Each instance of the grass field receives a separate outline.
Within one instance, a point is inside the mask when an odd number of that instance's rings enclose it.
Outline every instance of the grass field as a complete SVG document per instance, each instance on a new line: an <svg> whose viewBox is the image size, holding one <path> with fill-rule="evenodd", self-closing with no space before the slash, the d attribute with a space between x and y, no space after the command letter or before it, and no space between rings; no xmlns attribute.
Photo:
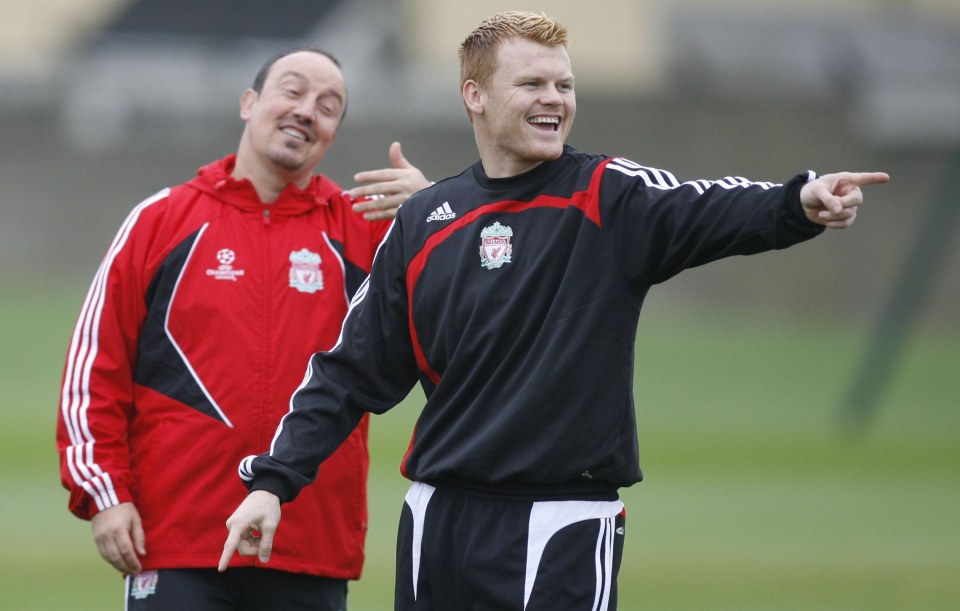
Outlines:
<svg viewBox="0 0 960 611"><path fill-rule="evenodd" d="M671 312L653 300L642 320L638 344L636 389L642 461L648 480L623 492L628 511L626 550L619 580L621 609L689 610L834 609L850 610L957 609L960 596L960 329L924 330L909 345L883 399L875 422L859 436L846 435L839 425L838 404L861 356L867 330L785 325L783 320L704 317L702 312ZM121 580L96 554L87 524L70 516L59 484L54 439L58 384L67 337L82 296L82 288L21 290L11 286L0 295L0 531L0 604L11 611L122 609ZM371 517L365 578L351 586L352 611L391 610L395 524L406 483L396 470L417 412L417 392L403 405L372 422Z"/></svg>

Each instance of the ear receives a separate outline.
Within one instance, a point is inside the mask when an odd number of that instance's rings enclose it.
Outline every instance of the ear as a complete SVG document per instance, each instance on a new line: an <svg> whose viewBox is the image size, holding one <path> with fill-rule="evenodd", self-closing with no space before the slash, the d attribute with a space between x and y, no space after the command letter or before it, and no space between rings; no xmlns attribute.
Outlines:
<svg viewBox="0 0 960 611"><path fill-rule="evenodd" d="M252 89L246 89L240 98L240 118L244 121L248 121L252 114L253 109L259 98L259 94Z"/></svg>
<svg viewBox="0 0 960 611"><path fill-rule="evenodd" d="M470 113L478 115L483 114L484 108L485 97L478 83L471 79L464 82L462 89L462 95L464 103Z"/></svg>

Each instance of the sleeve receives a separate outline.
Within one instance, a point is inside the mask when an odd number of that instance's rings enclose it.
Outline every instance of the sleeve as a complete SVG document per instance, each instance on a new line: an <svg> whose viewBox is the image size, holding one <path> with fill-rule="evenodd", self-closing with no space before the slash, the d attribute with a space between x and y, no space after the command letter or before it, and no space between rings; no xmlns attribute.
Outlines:
<svg viewBox="0 0 960 611"><path fill-rule="evenodd" d="M347 437L366 412L383 413L404 399L417 381L417 369L408 327L408 310L402 232L398 218L393 224L375 257L371 273L352 301L337 343L330 351L317 353L311 357L304 381L291 397L291 408L279 425L268 453L244 458L239 467L240 477L251 490L266 490L275 494L284 502L292 501L304 486L315 479L322 461L331 455Z"/></svg>
<svg viewBox="0 0 960 611"><path fill-rule="evenodd" d="M747 255L775 249L782 249L820 234L825 228L809 221L802 212L799 197L800 188L814 177L812 173L799 174L783 185L766 182L753 182L741 177L729 177L715 181L700 180L681 183L668 172L643 167L623 159L614 159L605 167L600 190L601 222L626 273L633 282L647 286L665 281L683 270L733 255Z"/></svg>
<svg viewBox="0 0 960 611"><path fill-rule="evenodd" d="M381 220L369 221L363 218L362 214L353 211L353 206L358 203L368 202L375 198L367 196L352 199L343 191L339 196L344 211L347 236L344 240L344 246L348 251L352 247L363 250L369 261L391 227L392 220ZM350 239L351 232L355 233L357 239ZM365 269L370 269L368 264Z"/></svg>
<svg viewBox="0 0 960 611"><path fill-rule="evenodd" d="M142 224L138 222L144 203L128 216L107 251L87 293L70 340L63 373L57 428L57 444L60 457L61 482L69 492L69 510L80 518L88 519L98 512L123 502L132 500L127 439L128 425L133 413L133 370L135 366L138 337L146 312L144 299L143 264L145 257L136 244L147 241Z"/></svg>
<svg viewBox="0 0 960 611"><path fill-rule="evenodd" d="M344 258L347 294L352 298L370 272L374 256L379 245L383 240L392 222L388 220L368 221L352 210L353 204L368 198L353 200L341 194L338 200L338 206L343 233L338 245L342 250Z"/></svg>

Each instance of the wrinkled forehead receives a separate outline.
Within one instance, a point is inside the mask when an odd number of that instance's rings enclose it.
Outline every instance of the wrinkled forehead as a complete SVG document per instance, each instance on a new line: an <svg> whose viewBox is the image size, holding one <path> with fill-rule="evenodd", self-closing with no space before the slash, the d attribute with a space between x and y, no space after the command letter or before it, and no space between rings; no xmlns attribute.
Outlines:
<svg viewBox="0 0 960 611"><path fill-rule="evenodd" d="M331 59L319 53L308 51L303 51L288 55L276 61L270 69L265 82L265 86L276 86L284 80L290 80L299 81L303 86L340 92L341 96L345 97L346 86L342 72Z"/></svg>

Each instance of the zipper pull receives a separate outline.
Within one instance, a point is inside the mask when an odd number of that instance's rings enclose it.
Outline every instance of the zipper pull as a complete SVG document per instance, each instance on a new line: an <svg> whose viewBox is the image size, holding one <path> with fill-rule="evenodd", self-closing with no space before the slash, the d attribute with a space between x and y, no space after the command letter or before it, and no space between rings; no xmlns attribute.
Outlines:
<svg viewBox="0 0 960 611"><path fill-rule="evenodd" d="M270 225L270 212L271 212L269 208L267 208L263 210L263 221L264 225Z"/></svg>

